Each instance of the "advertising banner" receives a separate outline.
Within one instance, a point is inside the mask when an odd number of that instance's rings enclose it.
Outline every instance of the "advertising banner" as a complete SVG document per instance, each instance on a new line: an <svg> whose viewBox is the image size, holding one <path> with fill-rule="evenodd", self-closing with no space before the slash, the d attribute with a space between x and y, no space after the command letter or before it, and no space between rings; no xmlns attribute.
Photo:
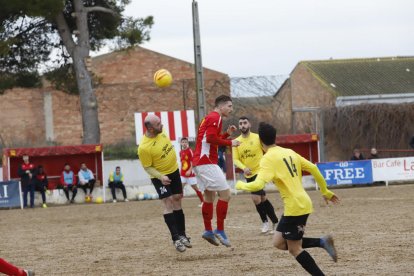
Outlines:
<svg viewBox="0 0 414 276"><path fill-rule="evenodd" d="M344 161L338 162L320 163L316 164L324 177L328 185L354 184L365 184L372 183L373 181L371 162L370 160L365 160L361 161Z"/></svg>
<svg viewBox="0 0 414 276"><path fill-rule="evenodd" d="M0 208L20 207L21 205L21 198L20 193L19 182L17 181L7 181L5 182L0 182Z"/></svg>
<svg viewBox="0 0 414 276"><path fill-rule="evenodd" d="M404 158L377 159L372 159L373 181L395 181L414 180L414 157L406 157Z"/></svg>

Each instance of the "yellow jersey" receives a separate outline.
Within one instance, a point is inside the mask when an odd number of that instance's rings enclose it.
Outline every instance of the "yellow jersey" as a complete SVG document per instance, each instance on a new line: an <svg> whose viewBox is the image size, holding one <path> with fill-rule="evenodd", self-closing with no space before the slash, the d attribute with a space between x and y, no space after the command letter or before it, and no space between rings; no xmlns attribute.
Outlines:
<svg viewBox="0 0 414 276"><path fill-rule="evenodd" d="M246 178L250 178L255 176L259 171L260 165L260 161L263 155L263 152L258 134L250 132L247 138L245 138L241 135L235 139L241 142L240 146L236 147L233 147L232 152L233 158L233 162L235 165L237 167L244 170L246 167L250 169L252 175L245 175Z"/></svg>
<svg viewBox="0 0 414 276"><path fill-rule="evenodd" d="M236 184L236 188L248 191L257 191L263 189L267 182L273 182L277 187L284 202L284 216L299 216L312 213L313 209L312 202L309 196L302 185L302 171L306 171L312 174L319 187L322 194L329 199L335 194L328 190L326 182L322 175L316 166L292 150L276 146L269 148L264 155L260 163L260 169L257 177L255 181L248 183L240 181Z"/></svg>
<svg viewBox="0 0 414 276"><path fill-rule="evenodd" d="M175 149L167 135L164 132L159 134L155 137L151 138L144 135L138 148L138 155L141 163L144 168L151 167L155 168L159 172L164 175L170 174L178 169L178 165L177 160Z"/></svg>

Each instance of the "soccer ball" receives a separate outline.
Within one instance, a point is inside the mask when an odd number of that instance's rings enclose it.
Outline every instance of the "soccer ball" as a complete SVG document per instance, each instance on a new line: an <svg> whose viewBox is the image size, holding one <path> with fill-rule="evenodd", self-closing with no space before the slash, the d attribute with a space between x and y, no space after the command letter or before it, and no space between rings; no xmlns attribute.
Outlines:
<svg viewBox="0 0 414 276"><path fill-rule="evenodd" d="M86 196L85 198L85 202L88 203L92 202L91 201L91 197L90 196Z"/></svg>
<svg viewBox="0 0 414 276"><path fill-rule="evenodd" d="M144 200L144 194L143 193L139 193L137 196L137 199L140 200Z"/></svg>
<svg viewBox="0 0 414 276"><path fill-rule="evenodd" d="M103 198L101 197L97 197L95 201L95 203L99 204L103 203Z"/></svg>
<svg viewBox="0 0 414 276"><path fill-rule="evenodd" d="M171 85L173 79L171 74L168 70L164 69L161 69L154 73L154 82L158 87L163 88L167 87Z"/></svg>
<svg viewBox="0 0 414 276"><path fill-rule="evenodd" d="M152 194L152 199L154 199L154 200L159 198L158 194L156 193L154 194Z"/></svg>

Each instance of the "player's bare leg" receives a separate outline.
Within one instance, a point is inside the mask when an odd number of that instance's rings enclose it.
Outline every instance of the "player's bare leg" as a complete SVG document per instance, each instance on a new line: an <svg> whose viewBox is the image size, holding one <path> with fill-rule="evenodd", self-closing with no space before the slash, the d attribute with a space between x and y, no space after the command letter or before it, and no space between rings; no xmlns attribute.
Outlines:
<svg viewBox="0 0 414 276"><path fill-rule="evenodd" d="M303 248L321 247L328 251L329 254L330 254L334 261L336 261L336 251L333 245L333 240L331 236L327 236L320 239L316 238L304 238L301 240L288 240L284 239L281 232L276 231L273 238L273 245L277 248L281 250L289 250L289 253L294 256L297 261L301 264L304 269L313 275L324 275L323 273L316 264L314 260L309 253L305 250ZM332 255L329 251L334 252Z"/></svg>
<svg viewBox="0 0 414 276"><path fill-rule="evenodd" d="M197 185L198 184L193 184L195 185L191 185L192 188L195 192L200 200L201 204L200 206L201 208L204 201L203 193L200 191Z"/></svg>

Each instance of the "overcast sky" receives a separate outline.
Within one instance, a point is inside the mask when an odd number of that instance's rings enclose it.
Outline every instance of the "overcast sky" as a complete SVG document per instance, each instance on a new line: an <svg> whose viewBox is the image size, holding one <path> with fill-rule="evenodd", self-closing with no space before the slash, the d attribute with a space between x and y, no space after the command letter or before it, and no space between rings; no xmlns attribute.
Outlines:
<svg viewBox="0 0 414 276"><path fill-rule="evenodd" d="M198 0L201 34L203 66L226 73L232 77L285 74L290 73L296 64L302 60L373 57L414 55L414 0L287 0ZM141 46L194 63L191 0L133 0L127 8L126 14L138 17L153 15L155 23L151 32L151 41Z"/></svg>

